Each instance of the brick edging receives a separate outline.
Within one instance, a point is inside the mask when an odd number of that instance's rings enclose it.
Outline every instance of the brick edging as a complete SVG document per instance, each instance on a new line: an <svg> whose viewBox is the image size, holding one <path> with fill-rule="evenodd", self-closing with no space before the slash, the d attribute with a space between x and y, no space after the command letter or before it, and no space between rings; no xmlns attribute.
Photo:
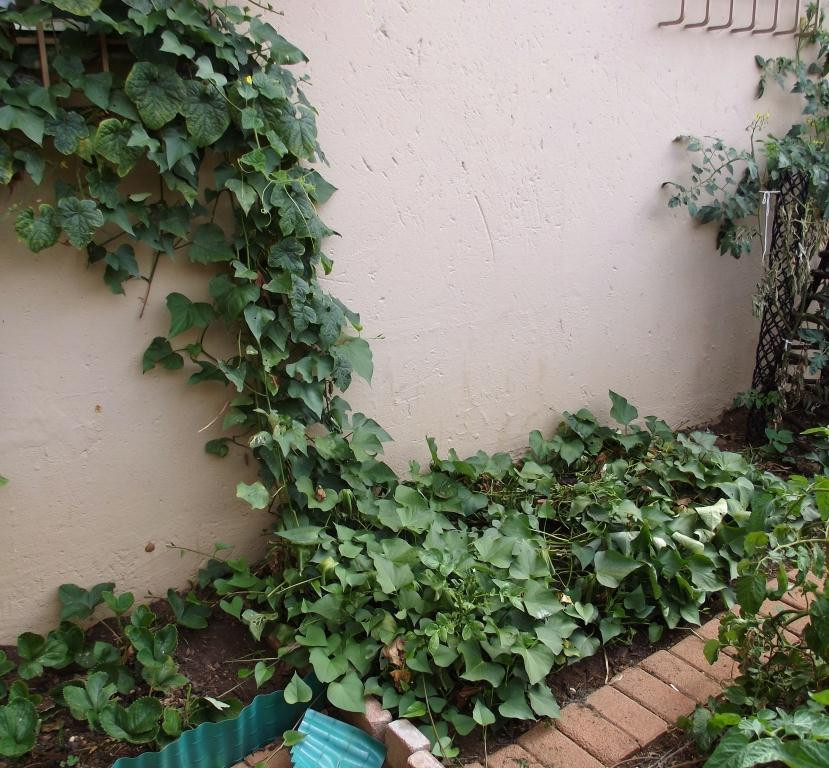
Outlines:
<svg viewBox="0 0 829 768"><path fill-rule="evenodd" d="M721 694L723 687L738 674L738 664L729 654L722 654L714 664L709 664L703 653L704 641L718 638L720 619L717 615L669 649L656 652L615 676L610 682L592 693L583 701L565 706L558 721L545 720L517 738L517 743L501 748L487 758L487 768L597 768L610 768L658 740L672 728L679 717L690 715L696 707ZM408 719L392 720L392 716L374 697L368 697L364 714L340 712L339 717L386 744L388 768L441 768L441 762L431 754L428 740ZM290 768L288 750L275 752L263 749L233 768L254 766L258 757L267 768ZM800 589L792 589L778 601L765 601L760 613L770 614L783 609L806 607L805 599ZM793 633L800 637L807 622L792 624ZM484 768L479 762L470 762L464 768Z"/></svg>
<svg viewBox="0 0 829 768"><path fill-rule="evenodd" d="M657 651L614 677L609 683L588 696L584 702L570 704L562 710L561 719L542 723L520 736L515 744L501 749L487 758L487 768L514 768L518 761L527 768L609 768L630 757L666 734L681 716L690 715L696 707L721 694L723 689L739 672L737 663L728 653L721 654L714 664L709 664L703 653L704 641L718 638L720 621L718 616L699 627L669 649ZM795 588L786 593L779 601L767 600L759 612L767 615L783 609L807 607L802 590ZM801 637L807 622L802 620L791 626L794 635ZM465 768L483 768L479 762L466 763ZM822 588L824 579L816 580Z"/></svg>

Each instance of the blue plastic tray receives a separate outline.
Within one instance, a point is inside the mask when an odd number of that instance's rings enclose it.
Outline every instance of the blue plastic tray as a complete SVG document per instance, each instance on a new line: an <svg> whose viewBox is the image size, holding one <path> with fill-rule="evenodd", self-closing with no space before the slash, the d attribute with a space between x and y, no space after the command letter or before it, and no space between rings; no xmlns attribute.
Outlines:
<svg viewBox="0 0 829 768"><path fill-rule="evenodd" d="M305 738L291 748L291 756L294 768L380 768L385 760L386 750L384 746L357 728L322 714L312 709L308 709L298 729L302 733L306 734Z"/></svg>

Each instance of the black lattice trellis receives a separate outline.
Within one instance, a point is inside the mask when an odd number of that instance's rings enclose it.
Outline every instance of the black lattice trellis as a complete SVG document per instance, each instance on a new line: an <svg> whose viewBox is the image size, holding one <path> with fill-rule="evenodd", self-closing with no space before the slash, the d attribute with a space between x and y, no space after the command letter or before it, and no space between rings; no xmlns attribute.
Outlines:
<svg viewBox="0 0 829 768"><path fill-rule="evenodd" d="M752 383L752 388L758 395L765 396L772 392L780 393L788 410L810 397L819 402L826 402L827 375L824 367L819 376L810 375L810 362L820 346L802 331L816 329L826 333L829 329L827 310L829 306L829 249L822 250L816 264L804 264L801 260L812 258L808 248L804 247L803 226L809 182L802 175L784 177L777 191L771 243L767 268L773 284L767 287ZM775 406L767 404L749 409L746 436L750 442L765 442L765 429L774 414Z"/></svg>
<svg viewBox="0 0 829 768"><path fill-rule="evenodd" d="M795 320L795 268L790 255L791 233L786 229L793 220L796 228L801 221L807 192L807 180L799 175L785 177L779 187L776 202L770 251L768 257L768 271L776 276L773 295L767 298L764 306L751 388L758 394L765 396L772 392L777 391L789 340ZM764 432L770 416L770 406L757 406L749 410L746 435L750 442L764 441ZM794 240L799 240L800 232L794 231ZM793 212L795 216L783 215L786 210Z"/></svg>

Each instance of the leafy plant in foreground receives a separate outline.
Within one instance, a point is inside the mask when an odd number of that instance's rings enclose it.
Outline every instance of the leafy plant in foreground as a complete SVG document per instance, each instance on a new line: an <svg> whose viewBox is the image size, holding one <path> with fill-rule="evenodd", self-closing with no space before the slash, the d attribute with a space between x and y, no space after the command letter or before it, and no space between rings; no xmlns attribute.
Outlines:
<svg viewBox="0 0 829 768"><path fill-rule="evenodd" d="M32 750L42 717L59 721L65 709L75 719L87 723L91 731L102 731L112 738L137 743L155 742L162 746L185 730L203 722L220 720L237 715L242 705L237 699L221 700L191 695L187 678L181 674L173 657L178 641L176 624L159 625L155 613L145 605L135 607L132 593L114 594L111 584L100 584L89 590L69 584L60 587L58 595L62 603L62 614L87 615L102 602L113 612L108 625L114 643L89 639L84 628L67 619L45 637L34 633L22 633L17 642L19 661L17 665L0 653L0 756L16 757ZM64 670L62 683L45 687L43 678L48 669ZM182 693L170 698L171 692L187 687ZM49 692L48 700L34 690ZM183 604L194 605L185 599L176 596ZM79 604L86 605L78 614ZM145 687L136 682L140 677Z"/></svg>
<svg viewBox="0 0 829 768"><path fill-rule="evenodd" d="M722 651L732 654L739 663L739 675L725 691L723 699L697 711L690 726L702 751L713 751L705 768L729 768L736 765L748 768L777 760L791 768L807 768L829 764L829 696L825 689L829 682L829 591L821 584L826 576L826 551L829 544L829 483L824 475L814 480L820 518L798 531L779 526L769 548L760 540L741 564L735 591L740 602L740 613L730 612L722 619L718 638L705 643L705 655L713 662ZM790 604L775 602L796 586L799 599ZM777 570L776 581L767 581L767 571ZM796 569L791 575L786 571L787 563L795 563Z"/></svg>
<svg viewBox="0 0 829 768"><path fill-rule="evenodd" d="M587 410L568 415L552 439L533 432L528 456L517 462L505 454L440 458L433 442L428 472L413 462L410 481L399 480L370 453L364 460L341 464L330 458L330 468L299 483L290 510L276 527L273 551L266 562L254 569L243 559L209 563L212 582L225 610L241 617L255 635L278 647L276 659L302 669L309 664L328 687L328 701L345 710L361 710L365 693L375 694L399 716L420 720L438 755L453 757L452 734L492 725L497 718L529 719L559 714L545 679L551 671L597 652L602 644L628 639L637 628L647 629L653 639L682 620L699 624L699 608L716 595L733 602L732 581L749 552L759 551L820 518L812 484L801 478L786 482L749 465L742 456L717 449L712 434L675 435L659 419L646 418L647 430L637 424L637 410L614 392L613 412L623 429L603 428ZM328 456L342 455L343 438L323 444Z"/></svg>

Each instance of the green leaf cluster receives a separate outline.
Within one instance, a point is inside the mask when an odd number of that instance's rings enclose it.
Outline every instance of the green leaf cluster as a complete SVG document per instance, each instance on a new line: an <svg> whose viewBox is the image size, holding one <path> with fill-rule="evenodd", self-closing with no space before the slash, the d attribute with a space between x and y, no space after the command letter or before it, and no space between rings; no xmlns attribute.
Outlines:
<svg viewBox="0 0 829 768"><path fill-rule="evenodd" d="M105 732L109 737L137 744L153 742L163 746L187 728L237 715L242 705L236 698L224 702L192 695L189 689L171 699L171 694L189 685L173 657L179 640L176 624L159 625L156 615L145 605L136 606L133 593L116 593L112 583L103 583L87 589L68 583L58 589L64 620L45 637L28 631L17 638L17 663L12 662L6 653L0 652L0 757L16 757L31 751L41 724L42 694L34 691L48 691L59 716L62 707L75 719L86 722L91 730ZM192 628L204 628L210 608L190 595L183 597L171 591L167 598L178 624ZM87 632L81 624L102 604L111 612L107 622L113 643L97 639L99 632ZM46 670L62 670L63 683L44 689ZM293 682L298 700L308 700L310 690L301 679ZM136 684L137 674L145 685Z"/></svg>
<svg viewBox="0 0 829 768"><path fill-rule="evenodd" d="M550 673L642 628L653 638L682 622L699 623L700 609L715 595L731 603L744 589L739 579L736 593L729 585L753 552L788 543L809 521L820 519L813 483L781 480L752 467L741 455L718 449L713 434L675 434L656 418L643 419L626 399L613 392L611 412L622 428L604 427L586 409L569 415L551 438L533 432L528 455L517 462L506 454L440 457L432 440L429 468L413 463L409 480L398 478L378 457L386 434L359 413L343 421L338 430L299 441L280 424L250 441L255 451L278 451L294 479L284 496L273 560L284 564L275 574L252 569L245 559L225 562L213 584L225 610L242 619L258 639L270 635L281 660L300 669L310 665L328 689L328 700L341 709L360 710L365 694L375 694L399 716L422 721L438 755L452 752L451 735L490 725L495 717L525 719L558 715L558 706L545 680ZM261 502L246 489L243 495L259 507L267 501L265 483Z"/></svg>

